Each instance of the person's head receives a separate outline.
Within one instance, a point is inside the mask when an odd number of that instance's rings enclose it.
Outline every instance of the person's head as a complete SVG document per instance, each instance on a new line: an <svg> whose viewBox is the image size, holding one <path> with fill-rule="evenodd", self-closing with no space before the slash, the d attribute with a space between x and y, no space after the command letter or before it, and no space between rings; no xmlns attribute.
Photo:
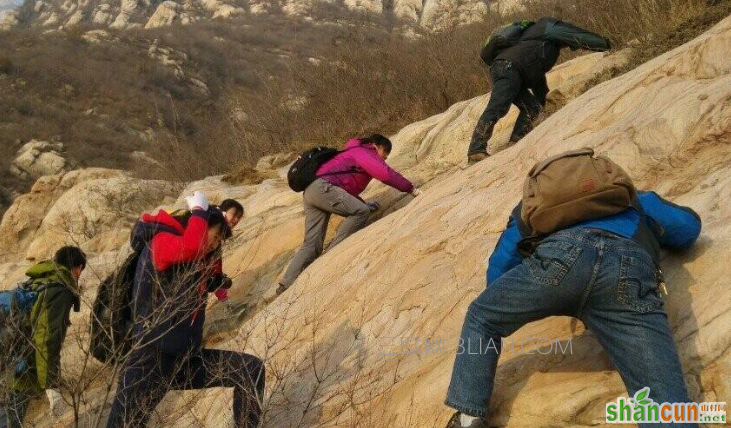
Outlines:
<svg viewBox="0 0 731 428"><path fill-rule="evenodd" d="M222 211L227 222L231 229L235 228L240 221L244 214L244 209L242 205L237 201L232 199L225 199L219 206L220 210Z"/></svg>
<svg viewBox="0 0 731 428"><path fill-rule="evenodd" d="M74 280L78 281L87 263L87 258L84 252L80 248L73 246L64 246L57 251L54 257L54 262L57 264L67 268L71 273Z"/></svg>
<svg viewBox="0 0 731 428"><path fill-rule="evenodd" d="M362 144L373 144L380 157L385 161L388 157L392 149L392 143L389 139L382 135L378 134L373 134L373 135L360 139Z"/></svg>
<svg viewBox="0 0 731 428"><path fill-rule="evenodd" d="M221 245L222 241L231 237L231 229L227 222L225 217L221 210L215 207L211 207L208 211L209 216L208 219L208 230L206 247L205 252L207 254L217 249Z"/></svg>

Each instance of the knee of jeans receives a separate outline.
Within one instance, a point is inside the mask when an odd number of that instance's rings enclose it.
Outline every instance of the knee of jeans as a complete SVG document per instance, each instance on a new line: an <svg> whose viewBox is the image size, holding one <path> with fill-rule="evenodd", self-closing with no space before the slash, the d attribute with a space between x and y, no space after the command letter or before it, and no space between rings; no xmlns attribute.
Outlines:
<svg viewBox="0 0 731 428"><path fill-rule="evenodd" d="M498 320L494 317L481 305L475 300L469 305L464 323L478 324L489 336L494 336L505 337L504 330Z"/></svg>

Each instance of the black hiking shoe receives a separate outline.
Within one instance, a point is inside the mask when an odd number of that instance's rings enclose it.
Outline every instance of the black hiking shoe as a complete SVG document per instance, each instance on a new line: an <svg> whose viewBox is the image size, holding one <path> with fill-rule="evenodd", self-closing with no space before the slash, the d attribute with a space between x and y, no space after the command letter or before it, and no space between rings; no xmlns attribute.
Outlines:
<svg viewBox="0 0 731 428"><path fill-rule="evenodd" d="M477 152L469 154L468 155L468 165L472 165L481 161L489 157L490 155L486 152Z"/></svg>
<svg viewBox="0 0 731 428"><path fill-rule="evenodd" d="M460 417L461 413L457 412L452 417L445 428L488 428L483 419L481 418L474 420L470 425L466 426L461 425L460 421Z"/></svg>

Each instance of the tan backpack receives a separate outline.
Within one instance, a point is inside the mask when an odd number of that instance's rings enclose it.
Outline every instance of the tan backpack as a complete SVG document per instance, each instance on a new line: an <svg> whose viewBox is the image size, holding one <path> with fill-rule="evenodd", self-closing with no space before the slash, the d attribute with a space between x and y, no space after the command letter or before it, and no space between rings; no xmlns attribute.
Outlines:
<svg viewBox="0 0 731 428"><path fill-rule="evenodd" d="M636 196L636 190L630 177L622 168L605 156L594 156L594 151L590 148L583 148L554 156L536 164L532 169L524 185L521 219L536 234L548 234L580 222L616 214L631 206Z"/></svg>

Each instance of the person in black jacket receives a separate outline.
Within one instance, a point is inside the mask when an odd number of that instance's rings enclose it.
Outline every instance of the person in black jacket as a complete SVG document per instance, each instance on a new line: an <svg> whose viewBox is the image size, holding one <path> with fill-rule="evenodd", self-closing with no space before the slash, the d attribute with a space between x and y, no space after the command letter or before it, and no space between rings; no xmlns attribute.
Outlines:
<svg viewBox="0 0 731 428"><path fill-rule="evenodd" d="M490 68L492 90L489 102L474 131L468 151L468 160L470 164L478 162L489 156L487 144L497 121L507 114L512 103L521 110L510 138L511 143L517 142L531 130L533 122L545 105L549 90L546 80L546 74L557 63L561 48L584 49L595 51L605 51L611 48L609 40L591 32L552 18L543 17L525 29L517 42L497 50L495 45L488 41L481 52L481 58Z"/></svg>

